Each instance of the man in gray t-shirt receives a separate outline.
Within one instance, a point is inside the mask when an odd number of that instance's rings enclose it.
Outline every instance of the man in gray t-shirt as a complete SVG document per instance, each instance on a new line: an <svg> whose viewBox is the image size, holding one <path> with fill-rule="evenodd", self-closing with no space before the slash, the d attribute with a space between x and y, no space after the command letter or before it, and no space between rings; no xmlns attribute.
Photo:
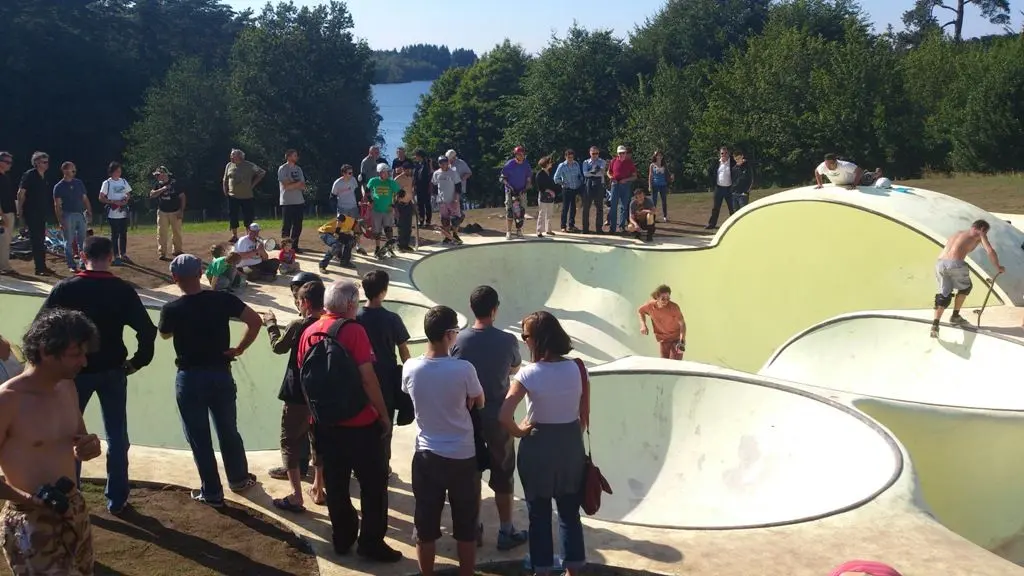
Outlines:
<svg viewBox="0 0 1024 576"><path fill-rule="evenodd" d="M304 210L304 196L306 185L303 170L297 165L298 155L296 150L290 149L285 152L285 163L279 167L278 174L280 197L280 205L282 209L282 226L281 239L291 238L295 251L300 253L299 240L302 229Z"/></svg>
<svg viewBox="0 0 1024 576"><path fill-rule="evenodd" d="M483 436L489 448L491 464L488 484L495 494L495 500L500 522L497 544L498 550L509 550L528 542L527 531L517 531L512 523L512 506L516 457L513 437L498 423L498 413L508 391L510 375L516 372L522 362L518 341L515 336L492 326L499 308L499 296L491 286L480 286L473 291L470 298L470 305L475 317L474 325L459 332L450 352L451 356L468 361L474 366L485 396L485 404L481 416ZM478 539L482 539L482 532L478 532Z"/></svg>

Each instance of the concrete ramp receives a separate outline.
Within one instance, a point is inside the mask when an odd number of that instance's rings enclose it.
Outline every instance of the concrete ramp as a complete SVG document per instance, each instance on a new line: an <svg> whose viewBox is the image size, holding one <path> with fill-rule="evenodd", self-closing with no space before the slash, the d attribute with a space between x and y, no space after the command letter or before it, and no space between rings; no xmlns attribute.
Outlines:
<svg viewBox="0 0 1024 576"><path fill-rule="evenodd" d="M595 461L610 482L616 494L605 497L598 518L609 521L674 528L719 529L766 526L793 523L826 516L857 507L887 488L902 472L902 454L888 434L856 411L772 381L698 364L649 359L629 358L592 369L592 437Z"/></svg>

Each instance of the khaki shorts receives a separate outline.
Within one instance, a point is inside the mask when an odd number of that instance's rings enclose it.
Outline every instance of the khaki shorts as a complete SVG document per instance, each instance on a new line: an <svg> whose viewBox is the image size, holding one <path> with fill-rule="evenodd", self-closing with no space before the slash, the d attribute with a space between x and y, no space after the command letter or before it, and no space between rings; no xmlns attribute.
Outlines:
<svg viewBox="0 0 1024 576"><path fill-rule="evenodd" d="M62 518L49 508L25 508L8 502L0 514L2 526L0 541L12 573L16 576L29 575L58 574L64 576L93 576L94 555L91 528L85 501L81 493L75 488L68 496L70 506L68 514Z"/></svg>
<svg viewBox="0 0 1024 576"><path fill-rule="evenodd" d="M372 230L373 228L374 233L378 234L383 232L384 228L389 228L394 226L394 219L393 212L389 211L385 213L373 212L371 214Z"/></svg>
<svg viewBox="0 0 1024 576"><path fill-rule="evenodd" d="M495 419L484 417L482 421L482 433L488 446L491 466L489 474L488 486L497 494L506 495L512 494L514 489L514 478L516 463L516 459L514 439L502 425Z"/></svg>
<svg viewBox="0 0 1024 576"><path fill-rule="evenodd" d="M418 541L424 543L434 542L441 537L440 525L446 497L451 507L452 533L457 542L476 542L481 486L476 457L460 460L446 458L429 451L417 451L414 455L412 465L412 488L415 501L414 522Z"/></svg>
<svg viewBox="0 0 1024 576"><path fill-rule="evenodd" d="M280 444L283 464L286 469L292 469L301 468L303 464L301 460L305 454L304 445L308 445L313 467L320 464L315 450L313 434L311 429L310 418L311 414L307 404L292 404L284 403L282 412Z"/></svg>

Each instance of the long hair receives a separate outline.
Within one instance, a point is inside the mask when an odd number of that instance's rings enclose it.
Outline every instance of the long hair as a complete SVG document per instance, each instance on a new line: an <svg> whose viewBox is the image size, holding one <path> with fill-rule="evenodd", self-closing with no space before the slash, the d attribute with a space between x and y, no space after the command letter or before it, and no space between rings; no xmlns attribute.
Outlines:
<svg viewBox="0 0 1024 576"><path fill-rule="evenodd" d="M573 348L570 337L565 331L556 317L548 312L544 311L539 311L526 316L522 322L522 326L524 338L528 336L532 340L533 362L549 360L569 353Z"/></svg>

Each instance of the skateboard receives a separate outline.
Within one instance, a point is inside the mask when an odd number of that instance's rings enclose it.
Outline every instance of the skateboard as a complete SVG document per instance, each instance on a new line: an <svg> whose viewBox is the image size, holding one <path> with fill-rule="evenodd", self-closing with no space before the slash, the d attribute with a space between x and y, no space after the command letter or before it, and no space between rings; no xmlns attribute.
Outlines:
<svg viewBox="0 0 1024 576"><path fill-rule="evenodd" d="M380 260L396 257L395 247L397 244L397 239L392 238L375 250L375 257Z"/></svg>
<svg viewBox="0 0 1024 576"><path fill-rule="evenodd" d="M419 228L417 215L414 214L413 220L414 228L414 250L418 252L419 246Z"/></svg>
<svg viewBox="0 0 1024 576"><path fill-rule="evenodd" d="M981 308L973 311L977 318L977 326L980 327L982 315L994 290L995 282L1001 274L1001 271L992 278L986 279L986 283L988 284L989 288L987 292Z"/></svg>

